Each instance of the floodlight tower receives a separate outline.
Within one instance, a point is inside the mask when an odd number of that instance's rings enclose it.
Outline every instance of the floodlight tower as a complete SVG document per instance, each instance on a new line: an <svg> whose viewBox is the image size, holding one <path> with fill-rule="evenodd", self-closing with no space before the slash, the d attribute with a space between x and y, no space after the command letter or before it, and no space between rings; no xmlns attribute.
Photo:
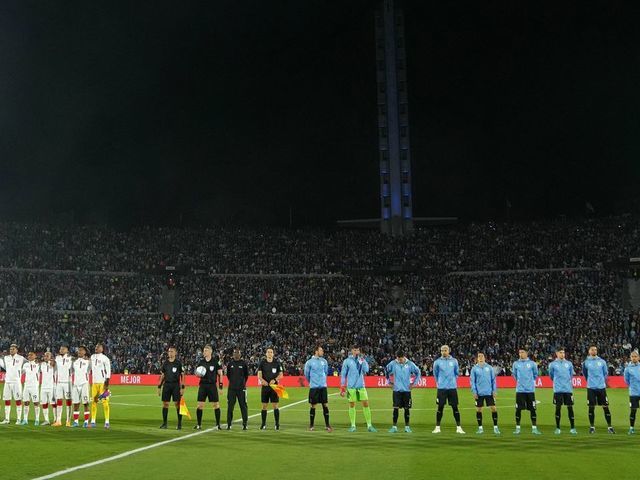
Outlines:
<svg viewBox="0 0 640 480"><path fill-rule="evenodd" d="M401 236L413 230L413 220L408 110L404 24L403 12L396 7L393 0L382 0L376 10L375 22L376 40L378 126L378 138L381 212L380 225L382 232L397 236Z"/></svg>

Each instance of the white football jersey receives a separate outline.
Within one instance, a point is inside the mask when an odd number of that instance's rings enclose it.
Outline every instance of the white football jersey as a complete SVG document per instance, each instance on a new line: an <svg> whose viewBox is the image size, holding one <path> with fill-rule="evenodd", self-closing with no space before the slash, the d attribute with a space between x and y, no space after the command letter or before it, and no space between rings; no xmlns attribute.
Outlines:
<svg viewBox="0 0 640 480"><path fill-rule="evenodd" d="M105 380L110 378L111 374L111 365L110 361L107 356L101 353L99 354L93 354L91 357L91 362L92 382L95 384L101 384L105 382Z"/></svg>
<svg viewBox="0 0 640 480"><path fill-rule="evenodd" d="M22 370L25 376L24 383L25 386L28 387L38 386L39 382L39 376L40 366L38 362L32 361L27 361L23 366Z"/></svg>
<svg viewBox="0 0 640 480"><path fill-rule="evenodd" d="M5 378L5 383L8 384L17 383L18 385L21 381L22 369L23 365L27 360L19 354L9 355L0 358L0 366L6 371Z"/></svg>
<svg viewBox="0 0 640 480"><path fill-rule="evenodd" d="M72 367L72 359L70 355L66 354L65 356L57 355L55 359L56 365L56 383L60 384L69 383L70 379L70 371Z"/></svg>
<svg viewBox="0 0 640 480"><path fill-rule="evenodd" d="M91 370L91 365L90 360L81 358L79 358L73 362L73 386L81 386L89 383L89 373Z"/></svg>
<svg viewBox="0 0 640 480"><path fill-rule="evenodd" d="M41 389L53 389L54 385L54 380L55 368L51 366L47 361L40 363L41 381Z"/></svg>

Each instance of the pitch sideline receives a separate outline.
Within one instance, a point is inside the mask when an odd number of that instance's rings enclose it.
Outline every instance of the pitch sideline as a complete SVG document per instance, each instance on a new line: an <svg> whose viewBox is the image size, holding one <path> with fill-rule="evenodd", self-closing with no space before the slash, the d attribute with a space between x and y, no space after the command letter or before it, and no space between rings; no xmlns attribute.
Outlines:
<svg viewBox="0 0 640 480"><path fill-rule="evenodd" d="M57 471L46 475L34 478L33 480L44 480L57 477L80 470L103 464L112 461L128 457L141 452L190 438L216 430L213 427L208 429L197 431L193 433L148 445L132 450L91 462ZM286 405L279 409L282 410L297 405L308 402L308 399L305 399ZM261 414L259 413L248 416L253 419ZM328 395L331 396L338 395L338 392ZM237 419L234 423L242 420Z"/></svg>

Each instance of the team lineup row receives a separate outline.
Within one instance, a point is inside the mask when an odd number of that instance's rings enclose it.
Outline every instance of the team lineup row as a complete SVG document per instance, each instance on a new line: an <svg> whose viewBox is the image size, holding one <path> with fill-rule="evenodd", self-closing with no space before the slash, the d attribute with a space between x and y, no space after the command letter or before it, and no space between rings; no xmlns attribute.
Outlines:
<svg viewBox="0 0 640 480"><path fill-rule="evenodd" d="M0 358L0 367L6 371L3 399L5 403L5 424L10 423L11 399L15 400L17 415L16 424L27 424L30 404L34 405L36 426L40 423L40 412L44 418L43 425L49 424L49 405L55 406L53 426L62 426L63 403L67 406L66 426L79 426L79 406L83 405L84 427L95 427L98 403L102 403L105 417L105 427L109 429L109 380L111 373L110 361L98 343L94 354L89 357L87 347L79 346L77 359L72 358L64 345L56 357L47 351L39 364L35 352L29 352L27 359L18 354L17 345L10 345L10 355ZM361 404L368 431L375 432L364 379L369 371L369 364L355 344L342 364L340 395L347 398L349 406L350 431L356 431L356 403ZM410 432L411 389L420 381L421 371L401 350L384 370L393 390L393 425L389 431L397 433L400 408L404 413L404 431ZM437 405L435 434L439 433L445 405L451 406L457 433L464 434L460 421L457 386L460 366L445 344L441 349L441 356L434 363L433 372L437 387ZM223 365L219 358L213 355L212 346L203 347L203 356L196 366L196 375L200 378L197 397L197 423L193 429L201 429L204 406L207 401L212 404L215 416L215 428L221 429L219 392L223 389ZM538 435L535 385L538 374L537 364L529 358L527 349L521 349L511 371L516 383L515 434L520 434L522 410L530 411L532 433ZM592 346L581 368L587 381L589 432L595 433L595 408L602 407L609 433L614 434L606 391L608 371L606 362L597 355L597 347ZM495 371L486 363L484 353L479 353L469 378L476 406L477 433L483 433L483 407L490 407L494 433L499 435L496 395L497 389ZM266 429L268 405L272 406L276 430L280 429L280 396L287 394L278 384L284 373L282 365L275 357L273 348L268 348L256 371L261 385L261 429ZM321 405L326 431L332 431L329 416L327 385L328 366L322 346L317 346L304 367L304 374L309 384L309 429L314 430L316 407ZM169 405L175 403L178 422L177 428L181 430L185 372L174 347L170 347L162 367L158 393L162 401L163 421L160 428L166 429ZM574 421L573 377L575 373L573 364L566 359L564 349L557 349L555 360L549 366L549 374L553 382L556 428L555 433L559 435L562 406L567 408L571 434L577 434ZM226 429L231 429L235 404L240 406L243 429L247 430L248 416L246 386L250 373L239 349L234 349L232 359L225 365L228 380ZM624 371L624 379L629 388L630 403L629 434L634 434L636 413L640 405L640 355L635 351ZM69 419L73 411L73 425Z"/></svg>

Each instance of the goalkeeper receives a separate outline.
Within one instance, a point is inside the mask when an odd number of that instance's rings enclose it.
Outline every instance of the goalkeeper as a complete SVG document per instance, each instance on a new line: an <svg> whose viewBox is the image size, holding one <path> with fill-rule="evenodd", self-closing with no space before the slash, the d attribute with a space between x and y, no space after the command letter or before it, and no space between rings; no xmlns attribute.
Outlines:
<svg viewBox="0 0 640 480"><path fill-rule="evenodd" d="M364 377L369 371L369 366L367 361L361 354L358 344L351 347L351 354L343 362L341 372L341 384L340 395L344 397L346 392L347 399L349 403L349 411L350 425L349 432L356 432L356 402L361 402L368 431L373 432L377 431L373 426L371 412L369 405L368 396L364 382Z"/></svg>

